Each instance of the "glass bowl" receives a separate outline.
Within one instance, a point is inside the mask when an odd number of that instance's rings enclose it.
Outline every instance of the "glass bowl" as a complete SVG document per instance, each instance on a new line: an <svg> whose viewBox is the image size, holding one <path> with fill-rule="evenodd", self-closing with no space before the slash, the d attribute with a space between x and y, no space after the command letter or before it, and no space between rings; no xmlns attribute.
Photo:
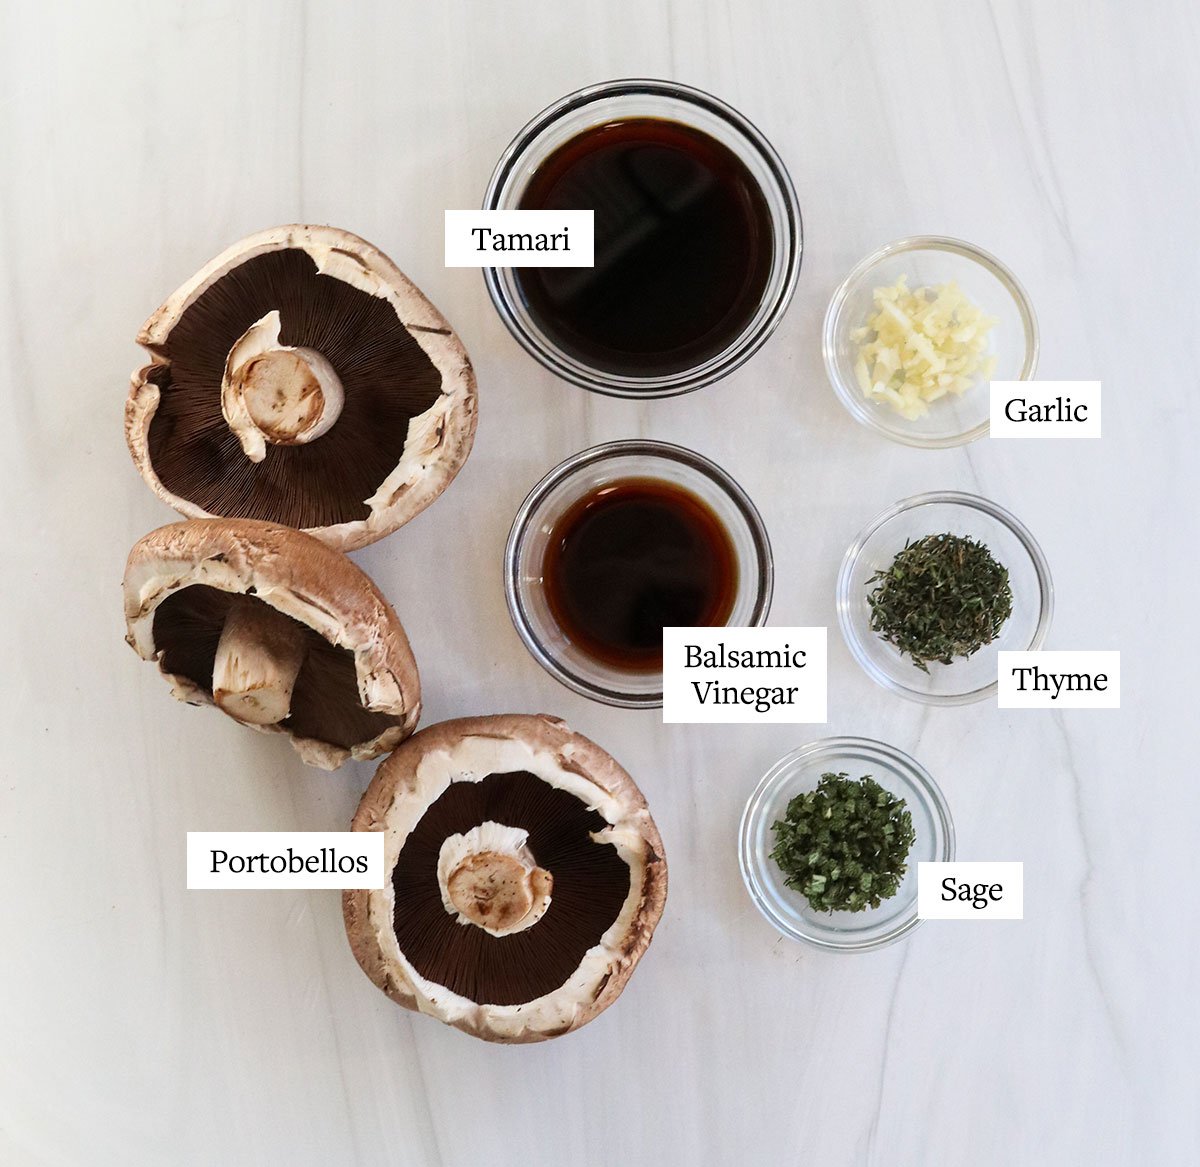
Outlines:
<svg viewBox="0 0 1200 1167"><path fill-rule="evenodd" d="M917 863L921 861L952 861L955 854L955 835L950 813L942 793L926 770L908 755L882 742L854 737L834 737L807 744L784 756L767 772L746 804L740 826L739 861L746 888L761 913L783 934L824 949L844 952L872 950L897 940L917 927ZM868 774L893 796L902 797L911 816L915 835L904 876L895 895L876 907L859 912L817 912L802 894L786 886L783 874L770 855L774 847L773 824L784 816L790 798L816 787L822 774L845 772L853 780Z"/></svg>
<svg viewBox="0 0 1200 1167"><path fill-rule="evenodd" d="M1039 341L1035 316L1027 295L1011 271L990 254L961 240L921 235L890 243L857 264L834 294L825 315L822 343L826 372L841 402L857 421L898 442L917 447L945 448L972 442L989 431L990 401L986 378L959 396L948 395L932 403L925 416L911 421L905 418L888 404L865 397L854 374L858 345L851 338L851 331L864 325L873 309L874 288L894 285L901 275L907 275L910 289L956 281L963 293L984 312L999 320L991 334L988 352L997 362L991 377L998 380L1029 380L1036 371Z"/></svg>
<svg viewBox="0 0 1200 1167"><path fill-rule="evenodd" d="M563 351L540 327L528 310L513 268L484 268L486 286L498 314L518 342L539 362L563 379L590 390L614 396L641 398L670 396L692 391L724 377L758 350L779 323L791 299L799 273L802 250L802 226L798 200L786 168L766 138L739 112L703 91L670 81L625 78L591 86L565 96L541 112L518 133L499 159L484 197L484 210L518 209L529 178L557 148L586 130L611 121L648 117L678 122L705 133L731 150L749 170L763 192L772 222L773 250L772 266L757 311L739 335L720 352L696 367L658 376L628 376L594 368Z"/></svg>
<svg viewBox="0 0 1200 1167"><path fill-rule="evenodd" d="M662 706L662 671L628 672L592 658L569 639L553 618L544 588L543 565L553 527L574 503L601 486L626 479L657 479L687 490L706 504L722 524L734 549L737 566L736 590L727 626L759 626L766 623L773 589L773 559L765 526L753 503L733 478L711 461L685 448L650 440L625 440L592 447L564 461L543 477L524 500L512 525L505 552L505 591L510 614L524 645L546 670L575 692L621 708Z"/></svg>
<svg viewBox="0 0 1200 1167"><path fill-rule="evenodd" d="M1053 590L1047 561L1032 535L1013 515L989 500L961 492L937 492L913 496L885 510L863 531L845 553L837 583L837 611L843 635L857 661L875 682L905 697L930 704L961 705L981 700L996 692L999 651L1040 649L1046 638L1053 609ZM1014 607L996 639L969 657L956 659L950 666L931 661L927 674L870 628L869 581L876 571L888 568L907 542L944 531L983 542L1008 571Z"/></svg>

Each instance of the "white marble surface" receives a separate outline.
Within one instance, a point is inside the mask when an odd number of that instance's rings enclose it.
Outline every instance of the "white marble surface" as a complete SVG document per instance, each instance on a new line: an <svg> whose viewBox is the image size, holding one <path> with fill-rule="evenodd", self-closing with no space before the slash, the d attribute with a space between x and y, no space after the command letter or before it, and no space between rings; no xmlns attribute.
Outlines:
<svg viewBox="0 0 1200 1167"><path fill-rule="evenodd" d="M881 1164L1184 1164L1198 1161L1196 844L1200 785L1192 771L1197 399L1200 19L1190 3L1069 3L555 0L520 3L8 3L0 5L0 502L4 525L0 728L0 1162L6 1164ZM337 893L186 893L183 836L188 829L337 829L346 823L371 771L307 772L284 745L179 704L122 643L119 582L127 547L171 516L137 478L122 441L121 410L138 324L197 265L249 230L293 220L337 223L378 242L422 285L462 334L480 372L481 421L474 455L449 493L408 528L359 554L406 620L425 680L427 719L507 709L555 711L618 754L649 795L671 858L671 901L655 942L619 1004L579 1034L534 1048L493 1048L394 1007L360 975L344 942ZM640 433L695 446L737 475L765 512L779 563L774 621L830 624L830 732L879 736L918 756L944 785L957 822L961 857L1023 859L1028 897L1024 923L926 926L905 943L864 957L825 956L777 939L743 894L733 846L740 806L767 765L820 728L678 727L590 703L557 686L522 650L505 612L498 564L511 513L540 473L583 445ZM442 268L441 210L476 204L497 154L524 120L560 94L598 79L643 73L706 86L757 121L791 167L808 237L797 298L777 335L751 363L721 385L685 399L637 404L599 399L556 382L517 350L492 310L477 272ZM1121 712L1003 713L986 705L930 711L884 694L857 669L835 629L833 586L840 553L866 519L899 497L935 487L979 490L1023 517L1049 554L1059 597L1049 648L1119 648L1125 656ZM1106 436L1100 443L980 443L964 451L922 452L891 445L851 423L824 382L817 337L825 300L850 263L890 237L923 231L961 235L998 253L1025 281L1041 319L1043 377L1104 379Z"/></svg>

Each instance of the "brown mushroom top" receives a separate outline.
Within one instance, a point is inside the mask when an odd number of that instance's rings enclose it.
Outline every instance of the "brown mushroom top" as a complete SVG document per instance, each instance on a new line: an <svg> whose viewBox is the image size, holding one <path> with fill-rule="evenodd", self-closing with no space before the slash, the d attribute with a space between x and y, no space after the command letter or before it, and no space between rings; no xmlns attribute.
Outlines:
<svg viewBox="0 0 1200 1167"><path fill-rule="evenodd" d="M288 733L304 761L331 770L350 758L372 758L392 748L414 730L420 711L420 688L416 665L403 628L391 607L367 575L342 554L303 532L251 520L193 520L164 526L141 539L130 552L123 582L128 643L146 660L156 660L178 698L194 703L213 703L213 673L234 604L246 605L251 625L260 606L275 620L291 626L297 650L289 711L285 720L257 728Z"/></svg>
<svg viewBox="0 0 1200 1167"><path fill-rule="evenodd" d="M343 902L350 945L367 975L393 999L489 1041L537 1042L580 1027L616 1000L648 944L665 902L667 870L658 833L641 794L629 775L601 748L549 716L505 715L448 721L417 733L381 764L357 811L353 829L385 831L385 889L345 892Z"/></svg>
<svg viewBox="0 0 1200 1167"><path fill-rule="evenodd" d="M322 226L290 225L251 235L217 257L172 295L144 325L138 339L154 360L134 374L126 412L126 435L138 470L161 498L189 517L245 517L303 529L344 550L365 545L396 529L433 501L453 478L470 452L476 421L475 378L466 353L447 322L411 281L378 249L349 232Z"/></svg>

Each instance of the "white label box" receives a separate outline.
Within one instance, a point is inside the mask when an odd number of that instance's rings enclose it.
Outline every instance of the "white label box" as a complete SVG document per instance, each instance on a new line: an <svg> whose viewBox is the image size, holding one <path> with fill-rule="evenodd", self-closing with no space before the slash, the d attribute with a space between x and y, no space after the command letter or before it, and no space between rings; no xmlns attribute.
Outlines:
<svg viewBox="0 0 1200 1167"><path fill-rule="evenodd" d="M384 833L376 831L336 832L187 832L187 889L293 889L316 888L377 890L384 886Z"/></svg>
<svg viewBox="0 0 1200 1167"><path fill-rule="evenodd" d="M1101 381L991 381L990 386L990 437L1004 439L1097 439L1101 437Z"/></svg>
<svg viewBox="0 0 1200 1167"><path fill-rule="evenodd" d="M949 920L1023 920L1023 862L977 862L919 862L917 866L918 892L918 918Z"/></svg>
<svg viewBox="0 0 1200 1167"><path fill-rule="evenodd" d="M998 683L997 704L999 708L1120 708L1120 651L1097 650L1093 651L1002 651L998 653Z"/></svg>
<svg viewBox="0 0 1200 1167"><path fill-rule="evenodd" d="M827 721L827 629L823 627L677 627L664 628L663 691L663 723L823 723Z"/></svg>
<svg viewBox="0 0 1200 1167"><path fill-rule="evenodd" d="M590 210L543 211L539 210L446 210L445 215L445 267L548 267L589 268L594 266L594 212Z"/></svg>

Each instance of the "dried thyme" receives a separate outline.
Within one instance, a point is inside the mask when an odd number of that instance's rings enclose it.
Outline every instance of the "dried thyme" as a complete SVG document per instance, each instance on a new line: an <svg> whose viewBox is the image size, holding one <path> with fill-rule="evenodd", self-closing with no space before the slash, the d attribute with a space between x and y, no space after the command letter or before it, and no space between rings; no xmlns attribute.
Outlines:
<svg viewBox="0 0 1200 1167"><path fill-rule="evenodd" d="M776 842L771 857L784 873L786 885L803 894L816 911L862 911L875 906L895 894L906 871L907 856L915 838L911 816L904 799L894 797L869 776L851 781L846 773L824 773L815 790L795 796L789 801L784 818L772 824Z"/></svg>
<svg viewBox="0 0 1200 1167"><path fill-rule="evenodd" d="M951 664L955 658L968 657L994 640L1012 611L1013 598L1007 569L998 563L984 543L944 532L907 543L888 569L877 571L866 586L876 585L867 598L871 609L870 627L927 673L929 661Z"/></svg>

